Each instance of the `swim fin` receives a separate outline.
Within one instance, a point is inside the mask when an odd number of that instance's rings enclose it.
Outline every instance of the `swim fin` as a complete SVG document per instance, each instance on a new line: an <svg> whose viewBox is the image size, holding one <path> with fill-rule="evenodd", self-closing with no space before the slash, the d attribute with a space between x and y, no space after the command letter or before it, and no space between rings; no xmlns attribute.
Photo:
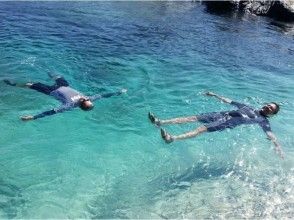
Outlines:
<svg viewBox="0 0 294 220"><path fill-rule="evenodd" d="M16 86L16 83L14 83L7 79L3 80L6 84L12 86Z"/></svg>

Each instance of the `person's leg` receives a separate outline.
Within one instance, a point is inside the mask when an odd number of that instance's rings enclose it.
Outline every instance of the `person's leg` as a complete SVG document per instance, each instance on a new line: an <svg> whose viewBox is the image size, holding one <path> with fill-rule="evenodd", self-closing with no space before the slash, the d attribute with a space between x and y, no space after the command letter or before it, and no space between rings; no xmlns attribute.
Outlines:
<svg viewBox="0 0 294 220"><path fill-rule="evenodd" d="M194 122L198 120L197 117L198 116L190 116L186 117L181 117L170 119L163 120L159 120L160 124L160 125L169 124L178 124L190 122Z"/></svg>
<svg viewBox="0 0 294 220"><path fill-rule="evenodd" d="M57 79L62 77L58 74L56 74L52 72L49 72L47 73L49 77L55 81Z"/></svg>
<svg viewBox="0 0 294 220"><path fill-rule="evenodd" d="M61 87L62 86L66 87L70 85L69 84L63 77L60 77L55 80L56 84L56 86Z"/></svg>
<svg viewBox="0 0 294 220"><path fill-rule="evenodd" d="M24 83L16 83L12 82L9 80L4 80L5 83L11 86L13 86L25 88L25 87L28 88L35 90L44 94L48 95L53 91L53 87L51 86L46 85L41 83L30 83L32 82Z"/></svg>
<svg viewBox="0 0 294 220"><path fill-rule="evenodd" d="M66 86L65 87L69 86L69 84L61 75L55 74L51 72L49 72L48 75L51 79L55 80L55 84L56 82L55 87L56 89L62 86Z"/></svg>
<svg viewBox="0 0 294 220"><path fill-rule="evenodd" d="M34 83L16 83L11 81L7 79L6 79L4 80L3 80L7 85L19 87L29 87Z"/></svg>
<svg viewBox="0 0 294 220"><path fill-rule="evenodd" d="M158 126L166 124L178 124L190 122L194 122L198 120L197 116L180 117L171 119L163 120L161 120L154 115L153 113L149 112L148 115L149 120L154 124L158 125Z"/></svg>
<svg viewBox="0 0 294 220"><path fill-rule="evenodd" d="M168 133L163 129L161 129L161 135L163 139L164 139L166 143L170 143L176 140L181 140L194 137L202 133L207 131L207 128L205 126L201 126L194 130L177 136L173 136Z"/></svg>
<svg viewBox="0 0 294 220"><path fill-rule="evenodd" d="M169 134L163 129L161 129L161 135L164 140L168 143L170 143L174 141L175 140L180 140L189 138L194 137L204 132L208 132L221 131L228 128L232 129L233 128L243 123L242 118L238 117L234 118L227 118L223 117L216 121L214 121L208 124L205 124L205 126L202 126L193 131L188 132L181 135L175 136L173 136Z"/></svg>
<svg viewBox="0 0 294 220"><path fill-rule="evenodd" d="M40 83L27 83L27 87L29 88L37 91L47 95L51 95L49 94L55 89L54 86L44 85L46 84Z"/></svg>

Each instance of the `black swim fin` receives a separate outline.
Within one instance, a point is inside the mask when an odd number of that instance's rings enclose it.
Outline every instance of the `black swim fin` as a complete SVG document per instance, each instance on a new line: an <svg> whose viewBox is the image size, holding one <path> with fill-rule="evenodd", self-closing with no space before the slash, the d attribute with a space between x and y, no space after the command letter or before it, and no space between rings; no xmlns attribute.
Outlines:
<svg viewBox="0 0 294 220"><path fill-rule="evenodd" d="M6 84L12 86L16 86L16 83L14 83L7 79L3 80Z"/></svg>

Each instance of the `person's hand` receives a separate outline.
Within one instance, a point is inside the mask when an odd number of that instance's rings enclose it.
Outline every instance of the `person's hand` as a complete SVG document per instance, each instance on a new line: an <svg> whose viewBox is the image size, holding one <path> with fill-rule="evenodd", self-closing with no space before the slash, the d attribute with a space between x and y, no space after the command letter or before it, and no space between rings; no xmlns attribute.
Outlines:
<svg viewBox="0 0 294 220"><path fill-rule="evenodd" d="M215 96L216 94L212 92L206 92L205 95L210 96Z"/></svg>
<svg viewBox="0 0 294 220"><path fill-rule="evenodd" d="M122 88L121 93L127 93L127 89L123 89Z"/></svg>
<svg viewBox="0 0 294 220"><path fill-rule="evenodd" d="M26 121L32 120L35 118L33 116L29 115L25 116L21 116L21 120Z"/></svg>

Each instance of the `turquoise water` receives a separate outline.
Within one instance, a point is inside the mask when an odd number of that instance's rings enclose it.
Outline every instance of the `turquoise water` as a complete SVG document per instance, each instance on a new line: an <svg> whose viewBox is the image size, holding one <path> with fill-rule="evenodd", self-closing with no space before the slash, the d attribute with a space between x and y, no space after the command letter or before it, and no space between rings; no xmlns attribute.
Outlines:
<svg viewBox="0 0 294 220"><path fill-rule="evenodd" d="M149 2L83 2L11 3L0 2L0 80L8 78L20 81L40 81L50 83L47 72L57 72L63 75L73 87L89 95L128 87L128 95L98 101L94 110L90 112L76 110L30 122L22 122L18 116L39 113L57 106L58 102L39 93L26 89L16 88L0 83L1 132L0 139L0 218L279 218L290 218L294 213L294 189L293 136L294 126L293 97L294 93L293 32L291 28L274 24L267 18L246 15L224 14L220 15L208 13L203 6L195 3ZM147 119L148 110L163 118L192 115L204 112L232 109L232 107L201 94L209 90L256 107L270 101L281 103L281 112L270 120L273 130L286 153L283 161L273 152L273 146L258 126L241 126L234 129L202 135L196 138L166 145L160 138L159 129L151 125ZM201 124L191 123L184 125L165 126L174 135L193 129Z"/></svg>

